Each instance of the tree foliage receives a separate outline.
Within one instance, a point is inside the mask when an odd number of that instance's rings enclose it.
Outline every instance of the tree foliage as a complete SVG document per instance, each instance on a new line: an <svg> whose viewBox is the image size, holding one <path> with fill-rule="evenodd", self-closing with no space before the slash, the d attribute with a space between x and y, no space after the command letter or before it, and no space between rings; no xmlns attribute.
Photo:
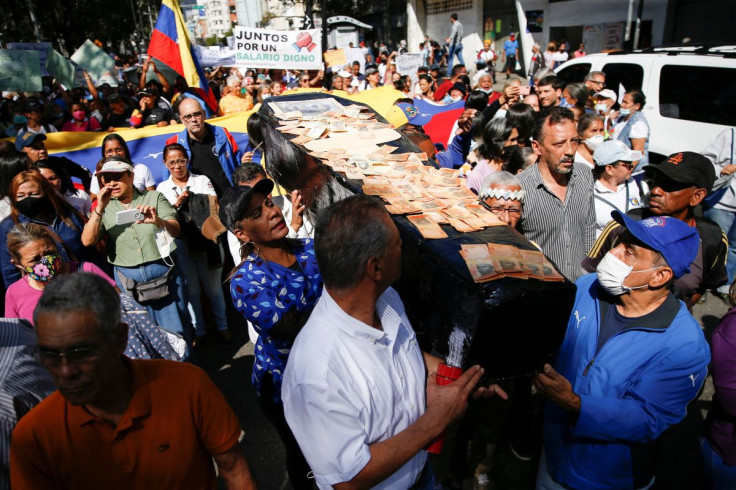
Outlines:
<svg viewBox="0 0 736 490"><path fill-rule="evenodd" d="M161 4L161 0L123 0L119 1L101 0L30 0L29 2L18 1L13 13L6 10L0 21L3 42L35 42L36 38L33 24L27 7L29 3L33 5L37 23L41 33L41 41L51 41L57 50L63 44L71 55L86 39L98 40L107 45L109 41L116 50L122 40L129 43L137 29L146 36L150 36L149 4L154 24Z"/></svg>

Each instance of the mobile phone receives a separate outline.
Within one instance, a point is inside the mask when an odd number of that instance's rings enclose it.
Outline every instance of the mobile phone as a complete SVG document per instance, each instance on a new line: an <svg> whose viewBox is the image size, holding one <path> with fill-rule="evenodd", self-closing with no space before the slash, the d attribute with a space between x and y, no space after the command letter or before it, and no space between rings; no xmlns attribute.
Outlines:
<svg viewBox="0 0 736 490"><path fill-rule="evenodd" d="M143 215L140 210L136 209L132 209L128 210L124 210L116 212L116 225L122 225L132 223L143 219Z"/></svg>
<svg viewBox="0 0 736 490"><path fill-rule="evenodd" d="M522 86L520 86L519 94L522 95L529 95L531 87L528 85L524 86L523 84Z"/></svg>

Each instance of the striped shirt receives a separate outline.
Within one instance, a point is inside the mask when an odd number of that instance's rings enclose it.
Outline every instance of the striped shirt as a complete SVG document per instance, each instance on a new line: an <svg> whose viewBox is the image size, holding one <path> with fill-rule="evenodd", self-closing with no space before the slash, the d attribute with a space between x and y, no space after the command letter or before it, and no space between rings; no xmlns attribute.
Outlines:
<svg viewBox="0 0 736 490"><path fill-rule="evenodd" d="M518 175L525 193L524 207L520 226L526 238L538 244L547 257L552 260L563 275L570 281L574 281L585 273L580 264L595 241L595 211L593 203L593 187L594 181L590 169L583 164L574 163L567 187L565 202L561 201L544 183L537 163Z"/></svg>
<svg viewBox="0 0 736 490"><path fill-rule="evenodd" d="M32 326L26 321L18 319L0 318L0 454L2 466L0 470L0 490L10 489L9 472L9 458L11 433L20 418L33 407L56 389L50 374L36 362L34 355L36 339Z"/></svg>

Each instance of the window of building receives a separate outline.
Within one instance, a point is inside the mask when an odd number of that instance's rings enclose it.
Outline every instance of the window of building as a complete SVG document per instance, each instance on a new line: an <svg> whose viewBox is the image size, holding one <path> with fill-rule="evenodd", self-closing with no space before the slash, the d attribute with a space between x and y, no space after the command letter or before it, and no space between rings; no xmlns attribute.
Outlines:
<svg viewBox="0 0 736 490"><path fill-rule="evenodd" d="M660 113L664 117L732 126L736 126L736 94L733 89L736 85L736 69L728 68L675 65L666 65L661 69L659 91Z"/></svg>
<svg viewBox="0 0 736 490"><path fill-rule="evenodd" d="M450 13L461 10L473 9L473 0L428 0L426 7L426 14L429 15L435 14Z"/></svg>

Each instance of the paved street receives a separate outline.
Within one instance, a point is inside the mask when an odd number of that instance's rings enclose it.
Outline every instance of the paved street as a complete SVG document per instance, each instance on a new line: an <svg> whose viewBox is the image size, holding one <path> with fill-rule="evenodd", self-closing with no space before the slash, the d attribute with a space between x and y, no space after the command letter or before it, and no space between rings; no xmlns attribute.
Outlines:
<svg viewBox="0 0 736 490"><path fill-rule="evenodd" d="M265 490L278 490L290 488L285 470L283 446L273 428L261 412L250 378L253 361L253 344L248 341L245 323L234 310L230 308L228 312L234 336L233 343L225 344L214 336L208 338L195 350L199 363L212 377L236 412L245 431L244 447L259 487ZM696 440L700 427L709 407L713 392L710 376L699 399L693 404L681 431L666 435L664 454L665 462L656 488L677 489L693 489L699 487L699 454ZM528 462L522 462L515 458L509 449L508 443L502 441L497 450L492 479L498 489L533 489L538 459ZM694 307L694 315L704 327L708 338L727 308L723 301L709 294L705 302ZM441 474L450 462L441 456L432 461ZM467 478L463 488L472 488Z"/></svg>

